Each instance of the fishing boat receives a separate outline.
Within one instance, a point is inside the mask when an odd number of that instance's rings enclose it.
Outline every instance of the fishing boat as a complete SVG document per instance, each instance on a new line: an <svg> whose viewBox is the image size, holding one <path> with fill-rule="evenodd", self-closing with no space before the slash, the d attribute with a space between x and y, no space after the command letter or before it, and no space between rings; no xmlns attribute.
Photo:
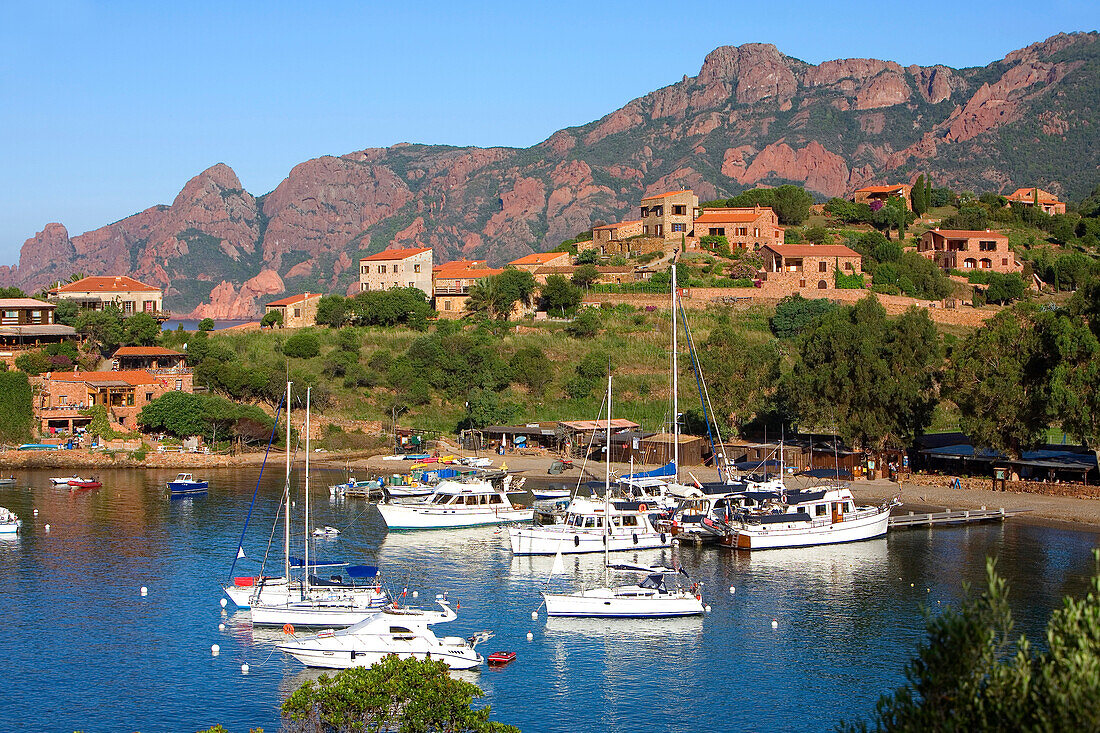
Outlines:
<svg viewBox="0 0 1100 733"><path fill-rule="evenodd" d="M91 479L85 479L77 475L75 475L68 477L53 477L49 479L53 485L57 485L68 486L72 481L83 482Z"/></svg>
<svg viewBox="0 0 1100 733"><path fill-rule="evenodd" d="M420 501L400 504L392 503L377 504L377 508L389 529L429 529L495 525L505 523L529 521L533 518L533 510L511 502L507 495L511 477L506 477L501 488L497 488L489 481L474 479L462 481L444 480L437 484L431 494Z"/></svg>
<svg viewBox="0 0 1100 733"><path fill-rule="evenodd" d="M204 480L194 480L192 473L179 473L174 480L167 482L166 486L172 494L180 494L205 493L208 488L208 481Z"/></svg>
<svg viewBox="0 0 1100 733"><path fill-rule="evenodd" d="M98 488L102 486L101 482L98 480L98 476L93 478L87 479L71 480L68 482L70 489L87 489Z"/></svg>
<svg viewBox="0 0 1100 733"><path fill-rule="evenodd" d="M438 596L436 600L443 610L435 611L406 608L388 607L364 621L342 630L328 630L300 639L294 638L277 646L279 650L291 655L307 666L335 669L355 667L368 667L391 655L401 658L429 659L442 661L453 669L470 669L483 664L485 660L475 649L477 644L491 637L491 632L480 632L469 638L450 636L438 637L428 626L452 621L458 617L444 596Z"/></svg>
<svg viewBox="0 0 1100 733"><path fill-rule="evenodd" d="M887 531L891 508L897 504L897 500L887 501L877 506L857 506L849 488L840 486L824 486L810 489L785 491L756 508L736 510L730 515L718 518L715 523L721 534L719 543L727 547L749 550L796 547L853 542L883 536Z"/></svg>
<svg viewBox="0 0 1100 733"><path fill-rule="evenodd" d="M16 534L22 525L21 521L16 514L3 507L0 507L0 535Z"/></svg>

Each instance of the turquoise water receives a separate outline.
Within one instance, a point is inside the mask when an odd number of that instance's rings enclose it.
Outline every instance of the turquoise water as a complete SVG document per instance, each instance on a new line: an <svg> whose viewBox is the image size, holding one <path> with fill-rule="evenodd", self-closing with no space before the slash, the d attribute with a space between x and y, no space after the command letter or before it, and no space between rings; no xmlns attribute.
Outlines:
<svg viewBox="0 0 1100 733"><path fill-rule="evenodd" d="M376 513L361 501L330 503L325 486L343 475L319 472L314 502L317 523L341 528L340 538L315 542L321 555L380 564L395 587L418 591L420 606L444 590L462 606L446 633L464 636L485 628L497 632L479 651L515 650L519 658L508 667L461 674L484 689L495 718L531 731L829 730L839 719L868 715L879 695L901 683L904 663L924 634L923 605L936 609L960 597L963 581L981 586L986 555L994 555L1009 581L1019 628L1035 638L1063 594L1082 592L1090 575L1097 534L1019 523L897 532L884 539L837 547L741 554L710 548L637 553L639 561L677 560L701 581L713 613L700 619L661 622L530 620L552 559L510 557L506 535L491 528L387 535ZM206 472L212 487L207 496L169 501L163 485L175 472L103 471L104 488L76 493L48 486L49 471L23 471L17 487L0 487L0 502L26 521L19 538L0 542L0 613L7 626L0 647L9 671L0 693L6 731L196 731L220 722L234 733L258 726L278 731L280 701L314 673L273 650L282 632L252 630L245 614L219 608L220 583L227 576L257 472L250 470ZM268 475L244 544L249 557L261 558L272 528L281 471ZM552 589L601 577L602 557L569 557L566 578L554 578Z"/></svg>

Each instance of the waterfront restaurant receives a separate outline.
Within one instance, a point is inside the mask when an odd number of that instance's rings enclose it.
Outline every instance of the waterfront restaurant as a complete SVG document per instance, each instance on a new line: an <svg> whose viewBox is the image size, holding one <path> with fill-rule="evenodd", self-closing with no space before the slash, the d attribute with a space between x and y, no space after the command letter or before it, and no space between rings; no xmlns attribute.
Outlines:
<svg viewBox="0 0 1100 733"><path fill-rule="evenodd" d="M55 323L54 316L55 304L29 298L0 298L0 360L10 360L19 352L71 339L78 338L75 329L69 326Z"/></svg>

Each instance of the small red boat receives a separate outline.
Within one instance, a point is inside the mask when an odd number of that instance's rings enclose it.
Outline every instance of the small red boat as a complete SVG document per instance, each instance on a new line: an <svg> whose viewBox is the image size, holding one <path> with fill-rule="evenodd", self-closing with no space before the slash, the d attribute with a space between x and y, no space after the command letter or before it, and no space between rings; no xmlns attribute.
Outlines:
<svg viewBox="0 0 1100 733"><path fill-rule="evenodd" d="M509 651L499 651L491 654L487 657L488 664L491 666L503 666L513 661L517 656L515 652Z"/></svg>
<svg viewBox="0 0 1100 733"><path fill-rule="evenodd" d="M98 488L102 486L100 481L93 479L92 480L76 481L70 481L69 484L70 488L76 488L85 489Z"/></svg>

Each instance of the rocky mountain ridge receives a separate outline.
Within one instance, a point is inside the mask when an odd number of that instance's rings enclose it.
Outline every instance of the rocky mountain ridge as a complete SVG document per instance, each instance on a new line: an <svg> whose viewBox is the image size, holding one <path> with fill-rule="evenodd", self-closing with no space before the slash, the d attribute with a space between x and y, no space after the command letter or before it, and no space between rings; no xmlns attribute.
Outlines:
<svg viewBox="0 0 1100 733"><path fill-rule="evenodd" d="M392 246L432 246L439 261L472 256L498 264L530 252L546 249L597 222L627 218L644 194L690 186L705 200L758 185L798 182L822 197L843 195L867 183L913 179L924 172L938 185L1000 191L1036 184L1063 196L1082 197L1099 178L1100 46L1097 33L1060 34L981 68L910 67L873 59L845 59L810 65L762 43L720 47L708 54L698 74L634 100L596 122L559 131L532 148L462 148L408 144L313 159L296 165L273 192L257 197L244 190L234 171L220 162L188 181L171 205L157 205L117 222L71 238L62 224L51 223L24 244L17 267L0 267L0 284L35 289L74 273L125 273L164 287L167 304L176 311L221 318L256 316L264 299L288 291L352 292L356 286L358 257Z"/></svg>

